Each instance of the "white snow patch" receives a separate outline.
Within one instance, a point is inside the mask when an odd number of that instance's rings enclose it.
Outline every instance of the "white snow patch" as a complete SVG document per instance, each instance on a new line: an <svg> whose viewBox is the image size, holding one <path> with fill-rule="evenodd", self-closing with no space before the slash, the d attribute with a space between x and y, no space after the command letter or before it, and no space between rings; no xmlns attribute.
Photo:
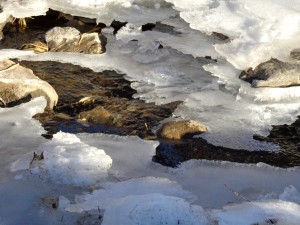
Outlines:
<svg viewBox="0 0 300 225"><path fill-rule="evenodd" d="M191 205L183 199L175 197L158 194L150 194L146 195L132 196L127 196L118 200L113 202L106 210L107 215L104 216L103 225L120 224L138 224L142 225L163 224L172 224L195 225L209 225L208 221L205 216L202 207L194 205Z"/></svg>
<svg viewBox="0 0 300 225"><path fill-rule="evenodd" d="M157 193L168 196L174 196L184 198L189 200L196 198L188 192L183 190L180 185L173 181L171 181L165 178L145 177L143 178L137 178L115 183L108 182L101 185L101 189L93 191L93 193L82 196L78 196L75 204L70 204L66 209L67 211L74 212L80 212L87 211L92 209L96 209L99 207L105 209L108 207L111 207L111 202L117 201L126 197L127 196L135 196L146 195L150 194Z"/></svg>
<svg viewBox="0 0 300 225"><path fill-rule="evenodd" d="M165 0L174 4L176 10L180 11L180 16L190 24L191 28L199 30L207 33L218 32L227 35L234 40L226 44L215 44L216 50L238 69L245 69L249 67L255 67L260 63L266 61L272 57L285 61L291 61L289 55L292 49L297 48L298 37L300 33L300 18L299 14L300 8L300 3L296 0L292 0L285 2L278 0L273 1L269 0L265 1L255 2L248 0L225 1L219 0L215 1L209 0L201 1L197 1Z"/></svg>
<svg viewBox="0 0 300 225"><path fill-rule="evenodd" d="M234 224L245 225L258 224L269 224L271 219L272 223L284 225L283 224L295 225L299 223L300 219L300 206L297 204L289 202L278 200L271 200L273 201L259 202L252 202L225 206L222 210L218 210L214 211L213 216L217 220L219 225L230 225Z"/></svg>
<svg viewBox="0 0 300 225"><path fill-rule="evenodd" d="M80 139L73 134L59 132L53 136L53 139L39 147L39 152L44 152L45 159L40 164L38 167L38 173L49 175L54 182L79 186L86 185L90 185L94 184L102 178L106 177L108 169L112 166L112 160L109 156L105 154L104 150L93 147L81 142Z"/></svg>

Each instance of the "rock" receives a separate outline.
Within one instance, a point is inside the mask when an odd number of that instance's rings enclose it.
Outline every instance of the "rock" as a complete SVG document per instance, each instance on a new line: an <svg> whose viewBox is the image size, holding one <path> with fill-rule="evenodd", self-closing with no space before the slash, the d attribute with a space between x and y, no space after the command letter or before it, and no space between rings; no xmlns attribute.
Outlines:
<svg viewBox="0 0 300 225"><path fill-rule="evenodd" d="M45 36L49 51L56 52L76 52L90 54L100 54L105 51L105 47L106 41L103 35L101 41L98 34L99 33L85 33L81 34L77 29L70 27L55 27L48 31Z"/></svg>
<svg viewBox="0 0 300 225"><path fill-rule="evenodd" d="M300 60L300 49L294 49L294 50L290 52L290 56L294 59L296 60Z"/></svg>
<svg viewBox="0 0 300 225"><path fill-rule="evenodd" d="M9 16L4 22L0 23L0 41L3 37L3 33L2 32L7 23L12 23L14 19L12 16Z"/></svg>
<svg viewBox="0 0 300 225"><path fill-rule="evenodd" d="M300 65L296 64L282 62L273 58L268 61L260 64L253 71L251 68L247 70L242 72L239 77L243 80L250 82L252 87L281 87L296 86L300 85Z"/></svg>
<svg viewBox="0 0 300 225"><path fill-rule="evenodd" d="M186 137L191 136L205 132L208 130L205 126L198 122L193 120L185 120L183 121L174 121L168 122L162 125L162 127L158 130L157 135L158 137L168 139L181 139Z"/></svg>
<svg viewBox="0 0 300 225"><path fill-rule="evenodd" d="M46 82L40 79L34 75L32 70L19 65L10 60L0 61L0 101L3 107L8 106L14 106L23 102L28 101L32 98L43 96L47 99L47 108L52 109L56 105L58 100L58 96L56 92L52 86Z"/></svg>
<svg viewBox="0 0 300 225"><path fill-rule="evenodd" d="M112 114L105 109L101 106L98 106L93 109L88 111L81 112L78 116L79 121L83 122L86 121L93 124L102 125L112 126L117 125L117 121Z"/></svg>

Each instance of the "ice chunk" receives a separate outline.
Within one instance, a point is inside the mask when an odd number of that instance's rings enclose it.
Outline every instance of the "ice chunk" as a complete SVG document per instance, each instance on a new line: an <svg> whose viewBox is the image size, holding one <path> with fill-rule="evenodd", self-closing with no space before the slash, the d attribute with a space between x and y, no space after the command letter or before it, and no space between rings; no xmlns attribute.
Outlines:
<svg viewBox="0 0 300 225"><path fill-rule="evenodd" d="M202 207L193 205L191 205L183 199L175 197L162 195L163 194L147 194L149 195L132 196L128 196L112 202L112 204L106 209L106 213L103 221L103 225L120 224L140 224L144 225L161 224L173 224L196 225L207 225L209 224Z"/></svg>
<svg viewBox="0 0 300 225"><path fill-rule="evenodd" d="M289 201L294 202L300 204L300 195L296 188L292 185L289 186L285 188L283 193L279 195L279 199L286 201Z"/></svg>
<svg viewBox="0 0 300 225"><path fill-rule="evenodd" d="M241 225L260 224L265 224L272 223L281 224L285 224L296 225L300 220L300 206L294 203L277 200L271 200L273 201L257 202L252 202L233 205L224 206L223 210L217 210L214 212L214 216L219 223L218 224L222 225L237 224Z"/></svg>
<svg viewBox="0 0 300 225"><path fill-rule="evenodd" d="M3 11L0 15L0 23L6 20L7 17L11 15L14 17L18 18L22 18L41 15L44 15L49 8L49 7L46 0L38 0L34 1L30 0L21 0L23 1L17 0L12 1L10 0L1 0L0 5L3 9Z"/></svg>
<svg viewBox="0 0 300 225"><path fill-rule="evenodd" d="M54 135L53 139L39 147L39 152L44 152L45 159L40 164L37 172L43 175L49 176L54 182L79 186L84 185L90 185L94 184L102 178L106 177L108 169L112 166L112 160L109 156L105 154L104 150L93 147L81 142L79 138L76 135L60 132Z"/></svg>
<svg viewBox="0 0 300 225"><path fill-rule="evenodd" d="M155 154L155 149L159 143L155 141L147 141L143 140L138 137L125 137L112 135L100 134L78 134L78 136L83 142L87 144L101 149L105 149L105 152L112 158L113 162L112 166L109 171L109 173L120 178L125 177L136 177L143 176L149 173L149 169L152 165L152 158Z"/></svg>
<svg viewBox="0 0 300 225"><path fill-rule="evenodd" d="M61 1L53 0L18 0L14 1L6 0L1 2L1 6L3 7L3 13L0 14L0 22L4 21L10 14L18 18L23 18L33 16L42 15L46 13L49 8L69 14L79 16L90 18L96 18L98 23L101 22L109 25L113 20L126 21L140 25L147 23L156 22L175 15L176 11L171 8L162 0L156 1L124 0L90 0L86 1L76 0Z"/></svg>
<svg viewBox="0 0 300 225"><path fill-rule="evenodd" d="M117 201L128 196L139 196L146 195L154 193L159 193L163 195L179 197L192 200L190 199L196 198L188 192L183 190L180 185L173 181L171 181L165 178L146 177L140 178L132 179L125 181L114 183L105 183L101 185L102 189L97 190L93 191L93 193L78 197L76 204L72 204L66 208L67 211L74 212L81 212L86 210L97 209L98 207L106 209L111 207L112 202Z"/></svg>

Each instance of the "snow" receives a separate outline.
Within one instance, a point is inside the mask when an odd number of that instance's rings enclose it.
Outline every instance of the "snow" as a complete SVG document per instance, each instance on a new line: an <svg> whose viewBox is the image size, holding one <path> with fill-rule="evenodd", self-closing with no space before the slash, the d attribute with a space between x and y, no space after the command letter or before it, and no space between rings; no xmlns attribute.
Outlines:
<svg viewBox="0 0 300 225"><path fill-rule="evenodd" d="M120 200L113 203L107 210L108 215L119 215L117 216L104 217L103 225L118 224L141 224L145 225L158 224L173 224L196 225L205 225L209 223L203 214L203 211L201 207L188 204L187 202L182 199L174 197L161 195L162 194L152 194L148 195L132 196L127 196Z"/></svg>
<svg viewBox="0 0 300 225"><path fill-rule="evenodd" d="M268 60L272 57L285 61L291 61L289 54L293 49L297 47L297 42L300 30L300 15L299 17L300 6L299 1L295 0L283 1L279 0L273 1L270 0L261 2L255 2L248 0L222 1L223 0L214 1L210 0L200 1L194 1L166 0L174 4L174 8L180 11L180 15L184 20L190 24L191 28L199 30L206 33L218 32L227 35L232 38L232 41L226 44L215 44L216 50L238 69L245 69L249 67L255 67L260 63Z"/></svg>
<svg viewBox="0 0 300 225"><path fill-rule="evenodd" d="M54 0L25 0L17 1L5 0L0 3L4 12L0 14L0 22L4 21L10 15L11 15L17 18L21 18L40 15L45 15L49 8L69 14L79 16L95 19L99 22L109 25L113 20L126 21L140 25L153 22L160 21L175 15L176 11L169 7L167 5L163 0L152 1L130 0L91 0L87 1L75 0L60 1Z"/></svg>
<svg viewBox="0 0 300 225"><path fill-rule="evenodd" d="M272 125L294 122L300 111L300 87L252 89L248 83L237 79L242 69L255 66L272 57L291 62L290 51L298 47L300 2L296 0L270 0L255 2L247 0L224 1L220 0L185 1L173 0L90 0L86 1L74 0L62 1L52 0L4 0L0 4L4 11L0 15L0 23L10 15L19 18L45 14L49 8L78 16L93 18L108 25L114 20L129 22L114 37L111 26L102 31L108 37L107 53L99 55L87 55L75 53L50 53L36 54L32 52L7 49L0 49L0 59L16 58L22 60L42 61L47 60L72 63L99 71L110 69L126 74L125 78L132 81L132 87L138 91L135 97L158 104L183 101L169 120L180 118L198 120L208 126L210 132L200 135L213 144L240 149L278 151L278 146L252 140L253 134L267 135ZM166 168L151 161L159 142L142 140L137 137L125 137L101 134L70 134L62 132L56 133L51 141L40 137L45 131L37 121L31 118L35 114L43 111L46 105L45 98L36 98L29 102L13 108L0 109L0 224L76 224L89 213L103 212L103 224L109 225L120 224L227 224L268 224L272 219L278 224L298 224L300 220L300 168L282 169L261 164L249 165L235 163L200 160L191 160L183 163L177 168ZM48 197L59 197L59 208L55 211L40 201ZM230 39L224 42L209 35L214 31L227 35ZM31 163L33 152L44 153L45 159ZM147 23L157 23L152 31L141 32L141 26ZM251 201L244 201L234 195L228 186Z"/></svg>
<svg viewBox="0 0 300 225"><path fill-rule="evenodd" d="M107 155L105 154L104 150L100 149L81 143L80 139L76 137L76 135L59 132L53 136L53 139L39 148L39 152L43 151L45 156L45 162L43 162L39 169L39 173L48 173L51 178L54 182L77 185L75 186L90 185L96 183L99 179L107 176L107 171L110 167L112 163L112 159Z"/></svg>
<svg viewBox="0 0 300 225"><path fill-rule="evenodd" d="M201 136L213 144L238 149L278 151L278 147L271 144L257 141L252 138L254 134L267 135L272 125L292 123L299 115L300 107L300 94L299 87L279 88L261 88L257 89L251 88L250 84L238 79L240 71L227 62L221 59L216 64L209 60L193 58L208 55L219 57L213 50L204 48L204 51L197 55L192 38L184 52L182 49L185 42L184 36L178 36L156 30L141 32L141 27L133 24L127 24L116 36L106 33L108 38L107 53L99 55L84 55L76 53L49 53L21 55L19 59L38 61L48 60L71 63L92 69L96 71L111 70L126 74L126 79L133 81L132 86L138 92L134 97L161 104L177 101L184 101L174 113L173 117L178 118L198 120L209 128L209 132ZM164 22L168 24L176 24L189 34L185 23L172 19ZM201 45L208 46L212 39L208 38L205 43L201 41ZM158 44L164 45L164 49L158 49ZM191 35L195 35L192 30ZM130 40L139 40L134 42Z"/></svg>
<svg viewBox="0 0 300 225"><path fill-rule="evenodd" d="M99 208L104 211L103 224L119 224L121 220L126 224L156 224L167 223L172 224L178 222L182 224L213 224L214 220L221 224L245 224L262 223L269 219L274 219L285 224L296 224L299 217L299 193L300 187L299 168L285 169L276 168L263 164L247 165L225 162L211 162L203 160L193 160L183 163L177 168L166 168L151 161L158 142L142 140L136 137L121 137L113 135L97 134L68 134L61 132L57 133L52 140L44 140L39 136L43 131L38 123L29 117L35 113L42 111L46 104L44 98L37 98L28 103L9 109L1 109L1 127L5 128L7 132L1 132L1 139L6 140L12 140L11 135L16 126L5 126L10 118L18 121L19 127L14 134L14 140L22 140L23 135L30 135L27 142L11 141L1 145L1 171L0 196L6 196L0 204L0 215L4 224L19 224L21 217L8 213L12 210L22 216L26 205L31 205L22 221L29 221L36 217L35 212L41 210L35 224L59 224L63 214L66 224L75 224L74 219L88 212L92 213ZM48 196L59 197L59 208L55 216L50 216L48 209L44 206L34 203ZM33 151L39 153L44 150L45 159L29 165ZM235 196L224 184L226 184L247 198L252 202L239 203L240 199ZM5 206L9 198L19 205L11 204L13 208ZM28 127L28 132L22 134L23 125ZM10 148L10 154L4 151ZM27 159L27 168L23 165Z"/></svg>

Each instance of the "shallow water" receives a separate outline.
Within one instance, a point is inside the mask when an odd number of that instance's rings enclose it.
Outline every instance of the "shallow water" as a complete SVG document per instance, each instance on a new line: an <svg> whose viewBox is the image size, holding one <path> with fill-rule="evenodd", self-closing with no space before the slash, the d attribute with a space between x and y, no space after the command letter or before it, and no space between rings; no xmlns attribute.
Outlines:
<svg viewBox="0 0 300 225"><path fill-rule="evenodd" d="M131 82L125 79L126 75L111 71L95 72L90 69L66 63L43 61L39 62L25 61L19 61L20 64L33 70L35 74L52 85L59 95L59 101L53 112L50 111L34 116L40 121L47 132L43 135L48 138L59 131L74 133L103 133L123 135L137 135L144 138L157 139L152 131L163 120L170 117L180 102L175 102L165 105L157 105L133 98L133 95L137 93L131 86ZM177 166L188 159L198 159L221 160L246 163L264 162L271 165L283 167L288 167L300 165L299 139L299 121L291 125L275 126L267 138L257 135L254 139L276 143L282 148L278 153L259 151L236 150L213 145L201 138L177 141L160 140L161 144L157 147L157 153L153 160L169 166ZM21 49L24 44L39 40L43 41L43 34L52 27L57 25L68 26L74 26L84 32L92 28L96 23L84 24L74 17L68 17L70 21L63 18L57 19L59 13L51 11L46 17L42 16L28 20L29 28L20 32L19 26L6 27L6 38L1 41L0 48L10 48ZM79 121L77 116L82 112L90 110L98 106L102 106L118 119L118 125L97 124ZM144 31L154 27L161 32L173 32L172 27L158 23L144 26ZM85 104L79 104L80 99L91 96L95 100ZM115 32L126 23L114 22Z"/></svg>

